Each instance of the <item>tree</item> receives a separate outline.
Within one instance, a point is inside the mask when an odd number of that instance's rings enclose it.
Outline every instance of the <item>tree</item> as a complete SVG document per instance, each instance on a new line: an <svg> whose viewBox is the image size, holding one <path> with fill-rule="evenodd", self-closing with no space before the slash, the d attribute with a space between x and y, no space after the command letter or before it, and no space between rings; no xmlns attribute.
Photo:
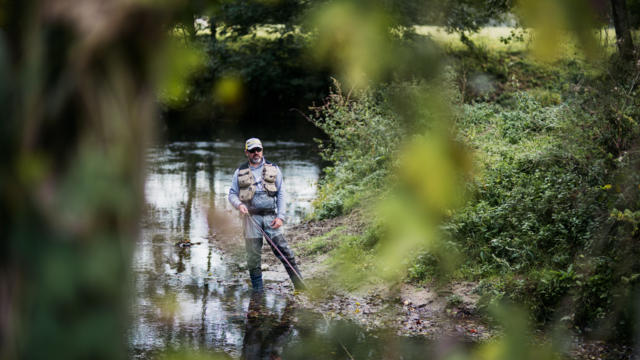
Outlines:
<svg viewBox="0 0 640 360"><path fill-rule="evenodd" d="M622 58L627 59L633 58L634 54L634 47L631 35L630 23L628 18L628 14L626 0L611 0L612 17L616 33L618 51Z"/></svg>
<svg viewBox="0 0 640 360"><path fill-rule="evenodd" d="M167 9L139 2L90 0L30 0L0 2L0 111L3 115L0 130L0 359L124 359L128 357L124 335L128 327L130 258L134 240L137 236L141 209L145 152L155 115L155 80L165 73L155 73L166 35Z"/></svg>

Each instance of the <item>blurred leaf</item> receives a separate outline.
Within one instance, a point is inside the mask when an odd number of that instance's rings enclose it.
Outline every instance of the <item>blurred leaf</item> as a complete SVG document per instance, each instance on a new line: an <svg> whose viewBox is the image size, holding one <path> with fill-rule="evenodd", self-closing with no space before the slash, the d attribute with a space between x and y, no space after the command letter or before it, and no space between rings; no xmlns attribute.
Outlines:
<svg viewBox="0 0 640 360"><path fill-rule="evenodd" d="M158 58L163 60L157 64L158 68L157 74L159 75L158 88L158 94L161 101L172 107L179 107L185 104L189 98L190 82L192 75L202 68L205 63L205 54L200 50L192 46L181 43L174 39L162 49L162 53Z"/></svg>
<svg viewBox="0 0 640 360"><path fill-rule="evenodd" d="M227 76L220 79L215 83L213 93L214 101L217 101L223 104L230 105L236 104L241 101L243 97L244 89L243 84L240 78L235 76Z"/></svg>
<svg viewBox="0 0 640 360"><path fill-rule="evenodd" d="M503 360L520 359L525 360L529 359L534 360L554 360L564 358L559 354L554 351L551 344L535 337L530 332L530 325L527 320L528 316L527 312L513 305L505 304L501 304L493 307L491 311L493 315L503 329L502 336L481 345L473 351L473 358L484 360Z"/></svg>
<svg viewBox="0 0 640 360"><path fill-rule="evenodd" d="M316 9L310 16L310 22L313 28L317 29L317 39L313 49L317 61L326 64L331 64L341 76L348 88L365 86L369 80L375 80L382 77L394 59L390 39L391 20L381 9L374 6L367 6L359 2L345 1L337 1L325 4Z"/></svg>
<svg viewBox="0 0 640 360"><path fill-rule="evenodd" d="M419 136L411 140L404 149L400 158L399 172L400 176L416 195L416 201L421 202L428 211L435 214L441 213L448 209L454 208L460 205L462 200L459 165L452 154L451 141L443 136Z"/></svg>
<svg viewBox="0 0 640 360"><path fill-rule="evenodd" d="M40 183L43 180L50 170L50 161L46 155L33 152L35 153L28 153L22 154L22 158L18 159L18 173L21 181L26 184L33 186Z"/></svg>
<svg viewBox="0 0 640 360"><path fill-rule="evenodd" d="M585 55L591 58L597 57L600 53L595 30L602 26L599 22L590 1L580 0L566 0L562 1L548 0L521 0L517 2L516 11L525 25L534 28L533 43L533 54L542 60L551 61L561 58L568 51L567 44L567 38L577 41Z"/></svg>

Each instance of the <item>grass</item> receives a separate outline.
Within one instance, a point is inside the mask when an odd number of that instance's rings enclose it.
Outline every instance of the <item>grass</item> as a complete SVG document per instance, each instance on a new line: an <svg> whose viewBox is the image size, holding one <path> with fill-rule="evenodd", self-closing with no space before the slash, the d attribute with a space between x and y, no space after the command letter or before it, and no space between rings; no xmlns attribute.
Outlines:
<svg viewBox="0 0 640 360"><path fill-rule="evenodd" d="M379 280L373 275L376 269L375 256L375 241L371 238L376 236L370 229L362 234L353 234L353 224L338 225L326 233L309 239L303 242L294 243L295 250L298 255L304 257L316 257L320 255L327 255L323 262L330 271L333 285L348 291L359 289L363 285L375 283Z"/></svg>
<svg viewBox="0 0 640 360"><path fill-rule="evenodd" d="M489 26L481 29L476 33L467 35L476 45L492 51L522 52L530 50L530 44L535 34L531 29L527 29L505 26ZM449 32L443 26L423 25L414 25L416 34L430 36L438 43L453 50L465 49L466 45L460 41L460 34ZM259 38L274 39L281 36L281 32L284 28L284 24L266 24L255 27L254 31L240 37L240 39ZM594 31L594 35L598 42L608 51L605 53L609 55L615 51L615 29L608 28ZM558 43L563 44L563 58L572 58L579 53L576 43L567 35L564 39L558 39ZM207 24L200 24L196 32L196 36L209 36L211 32ZM217 39L223 39L229 37L228 33L223 32L224 28L220 25L217 29ZM175 26L171 33L175 36L180 37L185 36L184 29ZM294 26L293 31L288 33L301 36L309 36L302 32L300 26ZM513 38L514 36L522 40L503 41L503 39ZM636 33L634 37L638 38L640 34Z"/></svg>
<svg viewBox="0 0 640 360"><path fill-rule="evenodd" d="M526 42L512 42L505 44L499 39L509 37L512 31L516 31L516 28L503 26L504 27L487 27L483 28L477 33L469 36L473 42L490 50L510 51L510 52L526 50L527 46ZM422 35L431 36L436 42L449 48L455 50L465 49L466 45L461 42L459 33L455 33L447 32L445 28L440 26L418 25L415 28L416 33ZM524 30L525 36L529 34Z"/></svg>

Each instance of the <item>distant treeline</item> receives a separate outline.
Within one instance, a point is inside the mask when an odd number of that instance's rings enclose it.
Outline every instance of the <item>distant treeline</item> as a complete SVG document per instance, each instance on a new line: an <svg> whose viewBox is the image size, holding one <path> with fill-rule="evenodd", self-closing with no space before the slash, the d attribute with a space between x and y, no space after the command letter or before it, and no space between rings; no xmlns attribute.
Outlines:
<svg viewBox="0 0 640 360"><path fill-rule="evenodd" d="M314 126L308 122L302 114L307 112L309 106L322 101L329 89L330 76L326 68L314 66L307 57L309 42L304 35L287 34L274 36L258 36L232 37L215 41L208 35L197 36L195 44L206 53L205 65L192 76L191 88L186 99L178 106L163 106L162 123L164 136L170 139L218 136L229 131L235 132L259 126L264 126L289 132L314 132ZM237 89L232 89L231 99L216 95L216 86L229 79Z"/></svg>

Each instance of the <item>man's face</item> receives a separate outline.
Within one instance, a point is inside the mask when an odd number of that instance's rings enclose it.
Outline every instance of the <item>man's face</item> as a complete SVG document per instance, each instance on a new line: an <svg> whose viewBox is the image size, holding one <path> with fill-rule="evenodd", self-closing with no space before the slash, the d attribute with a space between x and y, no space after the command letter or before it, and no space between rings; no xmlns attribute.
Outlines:
<svg viewBox="0 0 640 360"><path fill-rule="evenodd" d="M263 149L261 148L255 148L251 150L245 150L245 153L252 164L259 164L262 160L263 153Z"/></svg>

